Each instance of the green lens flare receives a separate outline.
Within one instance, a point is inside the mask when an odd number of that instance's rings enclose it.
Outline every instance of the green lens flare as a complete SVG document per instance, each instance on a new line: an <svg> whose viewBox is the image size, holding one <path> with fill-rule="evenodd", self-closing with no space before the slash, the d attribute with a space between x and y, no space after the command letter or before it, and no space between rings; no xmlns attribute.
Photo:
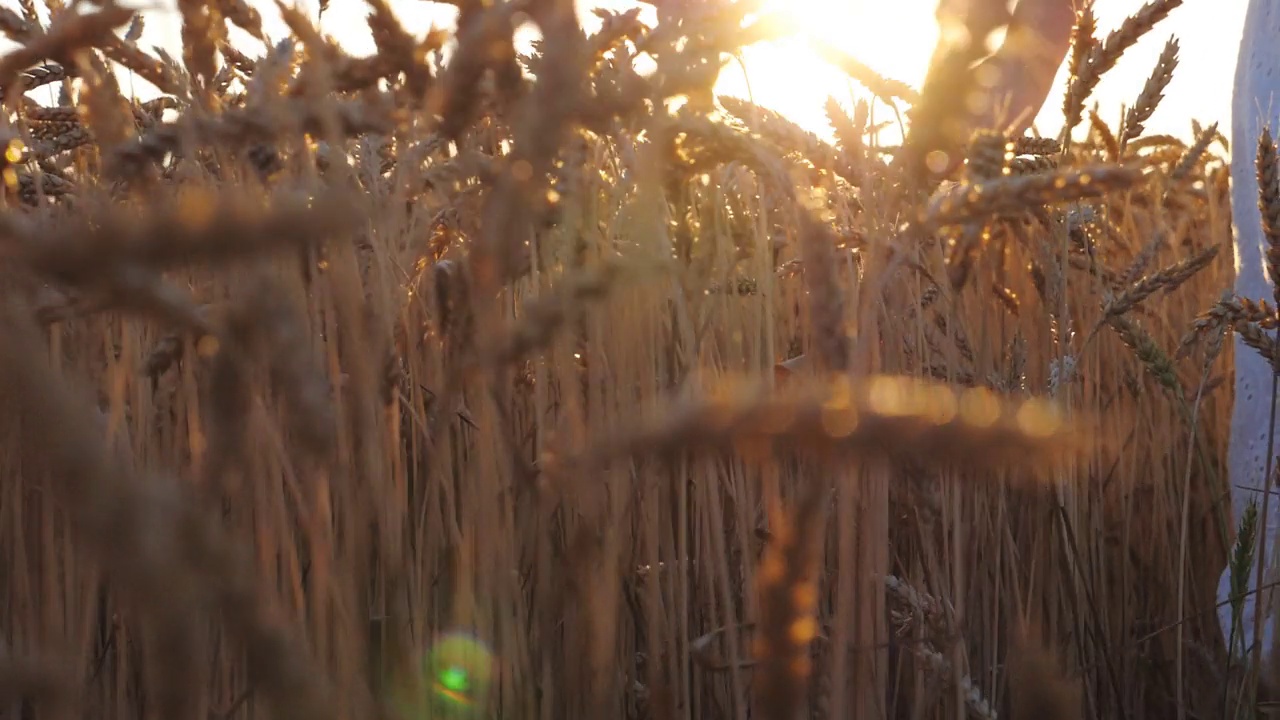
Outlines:
<svg viewBox="0 0 1280 720"><path fill-rule="evenodd" d="M465 669L455 666L451 666L441 672L439 678L439 682L448 690L455 692L466 692L468 689L468 674Z"/></svg>
<svg viewBox="0 0 1280 720"><path fill-rule="evenodd" d="M474 636L461 632L453 632L438 637L424 657L416 689L403 696L401 702L407 717L422 720L430 718L480 718L485 716L485 710L495 669L495 663L492 654L486 646Z"/></svg>

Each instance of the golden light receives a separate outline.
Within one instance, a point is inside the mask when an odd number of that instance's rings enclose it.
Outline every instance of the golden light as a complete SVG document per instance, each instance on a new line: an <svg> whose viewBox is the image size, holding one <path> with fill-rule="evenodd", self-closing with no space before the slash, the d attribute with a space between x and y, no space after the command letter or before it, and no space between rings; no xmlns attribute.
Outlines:
<svg viewBox="0 0 1280 720"><path fill-rule="evenodd" d="M764 0L765 9L785 13L808 35L751 47L745 54L746 77L737 62L731 62L722 74L717 92L755 101L787 116L805 128L829 139L830 132L823 106L829 96L849 110L855 99L871 97L865 89L819 58L806 37L822 40L884 75L918 88L923 80L938 34L935 16L937 0ZM1206 123L1218 121L1221 131L1230 135L1231 75L1237 55L1233 43L1223 44L1221 33L1202 32L1204 26L1226 28L1228 39L1241 25L1245 3L1187 3L1139 41L1099 86L1093 100L1099 102L1108 121L1117 122L1121 106L1132 103L1170 33L1182 42L1182 61L1159 109L1147 125L1148 133L1188 134L1190 116ZM358 54L371 52L374 45L365 21L367 7L364 2L330 3L321 28L338 39L348 51ZM450 28L456 11L446 3L392 0L393 11L410 31L422 37L432 27ZM142 43L145 48L157 43L175 56L181 57L180 35L181 19L171 1L148 13ZM643 20L652 24L656 16L651 7L633 0L575 0L588 32L600 26L590 11L596 7L621 12L640 6ZM1119 0L1096 4L1099 34L1109 33L1142 4L1137 0ZM1049 102L1036 123L1042 134L1055 135L1060 126L1061 93L1065 91L1066 71L1064 63ZM288 33L272 0L248 0L261 14L270 37L280 38ZM880 103L874 103L873 122L896 122L892 112ZM888 129L878 138L883 145L896 144L899 138L895 128ZM317 0L283 0L313 13ZM140 87L138 91L143 101L156 95ZM253 56L261 51L252 45L241 48Z"/></svg>
<svg viewBox="0 0 1280 720"><path fill-rule="evenodd" d="M755 46L745 53L746 77L738 64L732 62L722 74L717 92L755 101L785 115L811 132L831 137L823 106L828 96L835 97L848 111L856 98L871 98L866 90L820 59L805 37L821 40L848 54L880 74L920 88L939 34L935 13L939 0L765 0L764 7L791 17L805 34L788 40ZM1238 27L1245 3L1207 3L1180 8L1125 55L1123 61L1104 78L1092 99L1100 104L1108 121L1117 121L1122 104L1131 104L1171 32L1182 42L1182 61L1159 110L1148 124L1148 132L1187 136L1190 117L1229 129L1231 74L1236 52L1198 30L1207 23L1216 27ZM1054 136L1061 127L1061 94L1065 92L1067 69L1063 63L1047 104L1035 121L1040 132ZM1096 9L1100 36L1107 35L1141 4L1135 1L1097 3ZM893 145L900 139L892 111L875 102L872 121L895 123L879 137L881 144Z"/></svg>
<svg viewBox="0 0 1280 720"><path fill-rule="evenodd" d="M781 112L810 131L828 137L829 127L823 108L826 96L834 97L848 111L856 99L871 97L864 88L818 57L813 47L815 39L848 54L882 75L918 87L925 76L938 33L935 17L936 0L900 0L894 4L876 0L765 0L765 11L782 13L796 24L800 34L783 40L752 46L744 54L745 75L738 63L730 63L721 76L717 92L747 99L754 98L759 104ZM874 122L895 121L892 110L878 103L873 108ZM892 128L880 140L887 145L897 142L897 130Z"/></svg>

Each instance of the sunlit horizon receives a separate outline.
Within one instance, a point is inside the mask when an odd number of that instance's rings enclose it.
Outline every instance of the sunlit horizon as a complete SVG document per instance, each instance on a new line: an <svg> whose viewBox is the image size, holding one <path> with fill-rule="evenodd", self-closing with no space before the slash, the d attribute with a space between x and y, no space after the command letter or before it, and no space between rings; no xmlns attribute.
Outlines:
<svg viewBox="0 0 1280 720"><path fill-rule="evenodd" d="M1217 122L1224 135L1230 136L1231 87L1245 3L1220 3L1209 0L1188 0L1138 43L1103 80L1093 97L1105 122L1117 125L1123 108L1137 96L1167 39L1174 34L1180 41L1180 63L1156 113L1147 124L1147 132L1189 137L1193 119L1205 124ZM804 33L837 47L881 74L918 88L923 80L938 31L935 21L936 0L899 0L894 4L876 0L769 0L769 9L787 9ZM801 36L755 45L744 52L742 65L733 60L725 66L716 92L751 100L781 113L813 133L831 137L824 106L830 96L849 111L858 98L871 98L866 89L818 57ZM354 53L372 52L374 46L365 21L367 6L358 0L330 3L320 27ZM389 0L392 8L408 29L422 36L433 26L451 27L455 10L447 5L416 0ZM173 53L179 45L180 16L168 2L147 14L143 46L160 45ZM1095 4L1100 37L1115 28L1125 17L1140 8L1143 0L1098 0ZM1034 126L1044 135L1055 135L1061 128L1061 102L1066 80L1065 66ZM584 26L590 31L600 22L588 10L597 7L620 11L640 6L644 20L654 22L652 7L629 0L578 0ZM287 33L273 2L250 0L263 14L268 36L282 39ZM890 108L876 101L872 114L877 121L895 120ZM897 129L889 129L884 142L896 142ZM301 4L315 11L315 0L302 0Z"/></svg>
<svg viewBox="0 0 1280 720"><path fill-rule="evenodd" d="M1147 134L1168 134L1188 139L1193 119L1205 125L1215 122L1229 139L1231 94L1239 38L1243 27L1244 3L1213 3L1206 0L1190 0L1140 40L1103 79L1089 104L1098 103L1100 117L1113 127L1118 126L1122 110L1138 96L1169 36L1176 36L1180 44L1179 63L1159 108L1147 125ZM781 0L775 6L791 5L805 30L856 58L880 74L920 88L939 32L934 18L937 0L900 0L897 4L863 0ZM849 109L857 98L871 98L866 90L838 70L821 61L800 37L749 49L746 54L747 78L738 64L730 63L722 74L718 91L746 99L750 93L759 104L781 112L811 131L829 134L824 104L829 95ZM1054 88L1036 120L1035 129L1049 137L1061 132L1062 106L1068 75L1064 62L1056 78ZM1100 39L1141 7L1144 0L1097 0L1094 5ZM887 107L879 104L878 121L895 120Z"/></svg>

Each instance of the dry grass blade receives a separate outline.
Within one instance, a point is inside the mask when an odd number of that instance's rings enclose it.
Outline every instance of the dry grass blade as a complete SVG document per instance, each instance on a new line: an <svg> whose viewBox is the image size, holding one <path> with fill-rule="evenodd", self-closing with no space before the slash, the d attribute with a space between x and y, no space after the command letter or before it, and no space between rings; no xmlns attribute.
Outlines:
<svg viewBox="0 0 1280 720"><path fill-rule="evenodd" d="M825 496L820 484L815 482L802 490L802 500L793 517L775 511L770 540L764 551L757 576L760 615L753 653L757 661L755 691L761 716L767 720L791 720L796 717L812 670L809 645L818 634L819 625L816 617L819 596L817 582L821 523L819 517Z"/></svg>
<svg viewBox="0 0 1280 720"><path fill-rule="evenodd" d="M854 116L851 118L846 115L837 101L833 98L828 98L825 108L828 120L833 130L839 149L853 158L855 165L864 157L865 150L863 138L867 125L869 113L869 103L865 100L859 100L856 105Z"/></svg>
<svg viewBox="0 0 1280 720"><path fill-rule="evenodd" d="M1145 149L1150 149L1181 150L1186 148L1186 142L1182 139L1176 136L1165 134L1154 134L1134 139L1128 142L1126 147L1130 150L1134 152Z"/></svg>
<svg viewBox="0 0 1280 720"><path fill-rule="evenodd" d="M1220 301L1211 313L1220 312L1232 322L1250 322L1257 323L1265 329L1273 329L1278 326L1278 319L1277 310L1264 300L1255 301L1247 298L1232 298L1234 299Z"/></svg>
<svg viewBox="0 0 1280 720"><path fill-rule="evenodd" d="M107 158L108 174L128 180L142 175L150 165L160 163L167 155L180 151L186 145L210 144L230 149L243 147L255 143L269 143L294 133L322 134L324 119L335 121L337 131L345 136L389 132L394 126L395 113L386 104L367 97L361 102L337 102L329 105L323 114L312 104L297 100L274 108L269 112L261 108L234 108L213 116L198 115L170 123L158 124L139 137L111 148Z"/></svg>
<svg viewBox="0 0 1280 720"><path fill-rule="evenodd" d="M1277 344L1272 334L1268 334L1259 323L1246 321L1233 323L1233 328L1244 343L1256 351L1274 367L1280 372L1280 348Z"/></svg>
<svg viewBox="0 0 1280 720"><path fill-rule="evenodd" d="M1064 128L1064 134L1069 134L1079 117L1079 113L1102 77L1114 67L1124 53L1137 42L1140 37L1150 30L1176 8L1182 5L1182 0L1150 0L1137 13L1128 17L1100 44L1093 47L1084 66L1074 73L1068 92L1068 99L1064 108L1068 123Z"/></svg>
<svg viewBox="0 0 1280 720"><path fill-rule="evenodd" d="M1004 134L994 130L978 130L971 139L967 155L966 178L969 183L984 181L1001 176L1010 159L1010 144Z"/></svg>
<svg viewBox="0 0 1280 720"><path fill-rule="evenodd" d="M427 106L441 117L440 131L446 138L455 139L470 122L472 113L479 100L480 79L486 70L500 63L515 63L514 49L511 44L512 23L516 14L525 11L521 3L507 2L488 6L468 23L461 25L458 37L458 49L454 52L440 82L433 90ZM501 53L495 57L494 48L501 48Z"/></svg>
<svg viewBox="0 0 1280 720"><path fill-rule="evenodd" d="M838 152L832 146L788 120L780 114L733 97L719 96L718 101L753 132L780 151L797 153L817 169L831 171L855 185L859 183L857 155L845 152ZM857 144L848 147L858 148Z"/></svg>
<svg viewBox="0 0 1280 720"><path fill-rule="evenodd" d="M199 334L207 333L210 329L205 314L188 292L173 283L165 281L157 272L144 270L134 265L103 267L100 274L75 289L85 294L72 302L37 307L37 317L46 322L64 321L76 315L83 316L90 313L117 310L130 311L153 317L170 326Z"/></svg>
<svg viewBox="0 0 1280 720"><path fill-rule="evenodd" d="M1046 155L1035 155L1028 157L1016 157L1010 160L1007 170L1009 175L1017 176L1041 173L1048 173L1057 170L1060 166L1060 160L1056 156Z"/></svg>
<svg viewBox="0 0 1280 720"><path fill-rule="evenodd" d="M1170 173L1171 179L1178 181L1184 180L1190 176L1193 170L1204 157L1210 145L1218 135L1218 123L1213 123L1198 134L1194 143L1184 153Z"/></svg>
<svg viewBox="0 0 1280 720"><path fill-rule="evenodd" d="M966 285L984 242L989 238L986 226L979 222L965 225L951 241L946 260L949 284L953 291L958 292Z"/></svg>
<svg viewBox="0 0 1280 720"><path fill-rule="evenodd" d="M1163 387L1180 399L1186 395L1177 373L1173 360L1155 341L1150 335L1134 322L1123 316L1111 316L1106 323L1117 333L1123 343L1133 351L1148 373Z"/></svg>
<svg viewBox="0 0 1280 720"><path fill-rule="evenodd" d="M5 104L10 105L13 100L14 90L21 85L12 82L15 75L47 58L52 58L65 64L71 53L99 42L114 30L130 21L134 14L133 10L112 5L108 5L96 12L83 14L64 13L52 26L47 34L33 37L24 45L0 58L0 86L6 90Z"/></svg>
<svg viewBox="0 0 1280 720"><path fill-rule="evenodd" d="M470 255L471 277L477 292L488 293L516 276L522 265L529 213L535 198L545 197L547 174L570 129L587 65L585 41L571 5L557 0L548 4L538 19L549 45L536 86L521 106L523 120L518 126L506 171L497 182L488 202L486 228Z"/></svg>
<svg viewBox="0 0 1280 720"><path fill-rule="evenodd" d="M85 124L97 143L103 146L110 146L128 139L134 133L134 121L130 104L123 96L115 75L98 54L89 52L80 63L81 75L85 80L85 87L81 95L82 116Z"/></svg>
<svg viewBox="0 0 1280 720"><path fill-rule="evenodd" d="M178 76L174 69L138 48L133 41L127 39L120 41L111 36L103 46L102 51L109 58L131 70L154 85L163 92L179 96L185 95L186 89L184 80Z"/></svg>
<svg viewBox="0 0 1280 720"><path fill-rule="evenodd" d="M939 191L930 200L924 214L924 223L933 227L989 218L1000 213L1017 212L1030 206L1063 203L1099 196L1133 187L1141 180L1143 173L1139 168L1108 165L1096 165L1090 167L1076 168L1038 175L1029 175L988 180L975 184L963 184Z"/></svg>
<svg viewBox="0 0 1280 720"><path fill-rule="evenodd" d="M217 3L220 13L227 19L256 39L263 40L262 19L257 9L251 6L244 0L218 0Z"/></svg>
<svg viewBox="0 0 1280 720"><path fill-rule="evenodd" d="M1068 66L1070 71L1068 89L1063 101L1063 112L1067 127L1073 129L1080 121L1087 93L1080 80L1088 71L1088 63L1097 46L1095 37L1096 27L1096 17L1093 12L1091 3L1087 3L1078 10L1076 23L1072 30L1071 53Z"/></svg>
<svg viewBox="0 0 1280 720"><path fill-rule="evenodd" d="M829 225L806 213L801 218L801 250L806 269L805 278L813 327L814 358L820 372L842 373L848 370L850 358L849 331L846 322L845 302L839 282L839 262L835 254L836 241Z"/></svg>
<svg viewBox="0 0 1280 720"><path fill-rule="evenodd" d="M1236 297L1228 290L1224 297L1208 310L1195 318L1191 327L1181 340L1175 357L1183 358L1203 336L1210 334L1225 326L1230 327L1240 323L1253 323L1265 330L1274 330L1280 317L1274 308L1264 300L1256 301L1246 298Z"/></svg>
<svg viewBox="0 0 1280 720"><path fill-rule="evenodd" d="M1156 67L1144 86L1135 104L1126 114L1120 140L1122 147L1140 135L1144 129L1144 123L1149 119L1164 96L1164 91L1171 80L1178 61L1179 44L1176 38L1170 38L1158 59Z"/></svg>
<svg viewBox="0 0 1280 720"><path fill-rule="evenodd" d="M749 385L724 384L710 398L663 407L634 428L596 444L585 456L543 466L548 472L581 471L618 459L651 453L661 454L684 449L721 449L774 444L820 452L881 457L911 456L948 464L991 466L1008 462L1031 463L1073 452L1085 441L1077 428L1067 425L1051 404L1039 399L1008 405L984 389L958 390L914 379L884 376L851 382L843 377L822 389L792 384L784 397L766 394Z"/></svg>
<svg viewBox="0 0 1280 720"><path fill-rule="evenodd" d="M773 149L744 133L734 130L726 125L697 115L686 114L663 124L673 147L675 158L687 173L704 172L715 166L738 161L758 174L770 190L790 199L795 198L795 187L786 164Z"/></svg>
<svg viewBox="0 0 1280 720"><path fill-rule="evenodd" d="M864 86L885 103L892 107L898 99L912 105L919 101L919 93L905 83L882 76L850 55L825 42L816 41L816 50L821 57L844 72L851 78Z"/></svg>
<svg viewBox="0 0 1280 720"><path fill-rule="evenodd" d="M24 93L42 86L61 81L71 76L66 67L60 64L47 64L29 68L21 72L16 82L12 81L8 84L0 84L0 88L8 89L11 84L16 88L16 92Z"/></svg>
<svg viewBox="0 0 1280 720"><path fill-rule="evenodd" d="M1012 152L1016 155L1037 155L1041 156L1059 154L1062 150L1062 144L1057 139L1029 136L1023 136L1014 140Z"/></svg>
<svg viewBox="0 0 1280 720"><path fill-rule="evenodd" d="M1092 133L1096 135L1103 147L1107 150L1108 156L1114 159L1119 159L1122 151L1118 140L1110 128L1106 123L1096 112L1091 110L1089 114L1090 128Z"/></svg>
<svg viewBox="0 0 1280 720"><path fill-rule="evenodd" d="M1202 270L1218 256L1220 248L1216 246L1211 246L1184 260L1162 269L1142 279L1106 304L1103 311L1104 319L1128 313L1154 293L1162 289L1166 292L1171 292Z"/></svg>
<svg viewBox="0 0 1280 720"><path fill-rule="evenodd" d="M183 58L187 72L196 81L207 85L216 75L216 63L217 47L224 40L226 28L216 3L207 3L196 0L177 0L177 6L182 18L181 33L183 44Z"/></svg>
<svg viewBox="0 0 1280 720"><path fill-rule="evenodd" d="M1280 158L1269 128L1264 128L1259 138L1256 165L1258 188L1258 205L1262 220L1262 226L1267 245L1266 256L1267 273L1273 284L1276 302L1280 305Z"/></svg>
<svg viewBox="0 0 1280 720"><path fill-rule="evenodd" d="M55 235L25 228L9 233L18 240L17 256L39 272L69 284L91 284L104 267L133 264L153 270L190 262L208 263L255 256L319 243L353 228L362 218L350 194L337 190L328 190L312 195L277 196L268 207L261 200L242 193L217 194L192 191L165 203L157 203L152 211L141 217L123 208L85 216L64 224Z"/></svg>

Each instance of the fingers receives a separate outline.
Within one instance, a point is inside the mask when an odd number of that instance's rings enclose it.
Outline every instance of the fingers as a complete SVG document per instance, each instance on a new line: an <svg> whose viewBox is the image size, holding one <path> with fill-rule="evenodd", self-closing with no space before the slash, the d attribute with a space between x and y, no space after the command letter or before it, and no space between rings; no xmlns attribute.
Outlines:
<svg viewBox="0 0 1280 720"><path fill-rule="evenodd" d="M979 70L978 81L990 89L988 100L975 117L976 127L1008 127L1015 134L1021 134L1029 127L1042 107L1051 89L1058 70L1069 50L1077 0L1022 0L1017 6L1003 45Z"/></svg>
<svg viewBox="0 0 1280 720"><path fill-rule="evenodd" d="M948 23L964 23L966 18L980 16L997 25L1002 25L1009 17L1009 10L1010 0L939 0L935 16L940 25L944 25Z"/></svg>
<svg viewBox="0 0 1280 720"><path fill-rule="evenodd" d="M931 67L938 62L951 50L949 40L957 32L964 31L968 28L993 28L1005 26L1011 19L1009 10L1010 0L939 0L935 15L940 34L939 39L930 62Z"/></svg>

